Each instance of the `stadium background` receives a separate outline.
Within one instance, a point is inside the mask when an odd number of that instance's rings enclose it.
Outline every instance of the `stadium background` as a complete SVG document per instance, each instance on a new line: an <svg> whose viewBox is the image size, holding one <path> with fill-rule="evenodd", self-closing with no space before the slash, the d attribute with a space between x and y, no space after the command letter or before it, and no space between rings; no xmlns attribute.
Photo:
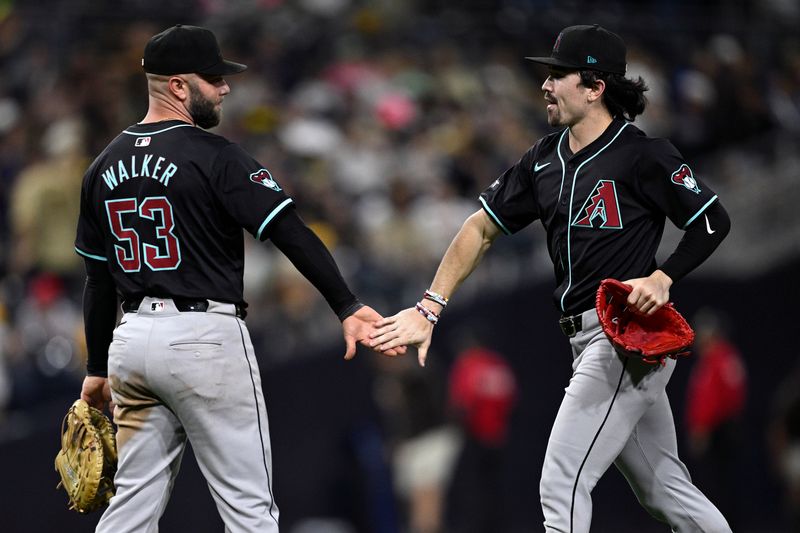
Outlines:
<svg viewBox="0 0 800 533"><path fill-rule="evenodd" d="M539 88L543 72L521 58L548 51L558 30L569 24L597 22L621 34L629 44L629 75L643 75L650 87L650 107L637 123L650 134L669 137L722 198L732 217L732 233L712 258L672 291L687 317L709 305L727 317L731 340L745 357L749 396L741 422L740 455L727 465L737 498L735 531L772 532L796 530L798 473L780 452L797 450L797 348L795 343L800 255L800 5L791 0L643 1L507 1L203 0L104 2L100 1L0 1L0 372L0 530L7 532L88 531L99 517L68 513L52 467L61 415L79 391L83 353L80 304L83 268L73 249L79 182L87 164L117 132L144 116L147 89L138 63L145 40L175 22L208 26L218 34L227 57L249 64L248 73L232 78L219 133L241 143L263 162L299 205L301 214L330 246L356 292L383 314L413 304L431 278L440 256L465 217L477 208L475 195L518 158L533 141L548 131ZM446 402L448 372L461 353L476 345L501 353L512 367L519 388L495 482L462 482L461 491L495 513L491 532L541 531L538 482L547 435L569 375L569 354L550 302L552 275L541 229L532 227L511 239L500 239L454 300L438 328L426 371L415 370L412 359L385 361L363 350L355 362L344 364L337 320L315 292L272 247L249 242L246 283L250 325L263 373L274 447L276 491L285 532L406 531L410 502L397 488L399 451L418 436L447 427L464 436ZM162 531L219 531L223 528L189 452L162 525ZM612 469L595 489L594 531L665 531L638 506L622 477ZM669 387L682 453L695 473L704 469L686 453L685 396L695 358L681 361ZM670 252L680 234L668 229L662 253Z"/></svg>

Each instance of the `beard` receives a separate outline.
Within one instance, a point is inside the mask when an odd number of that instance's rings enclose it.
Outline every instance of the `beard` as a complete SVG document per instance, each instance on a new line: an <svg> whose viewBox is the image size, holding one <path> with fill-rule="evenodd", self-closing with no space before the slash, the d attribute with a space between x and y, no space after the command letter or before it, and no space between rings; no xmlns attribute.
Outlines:
<svg viewBox="0 0 800 533"><path fill-rule="evenodd" d="M547 97L545 97L547 105L553 104L552 112L550 109L547 109L547 118L548 124L552 127L556 127L561 126L561 113L556 101Z"/></svg>
<svg viewBox="0 0 800 533"><path fill-rule="evenodd" d="M191 93L191 99L188 110L190 115L194 121L196 125L204 129L208 129L216 126L220 123L221 113L215 109L215 104L210 100L204 97L197 86L190 83Z"/></svg>
<svg viewBox="0 0 800 533"><path fill-rule="evenodd" d="M557 127L561 126L560 121L560 115L559 115L557 110L552 113L548 113L547 119L548 123L551 127Z"/></svg>

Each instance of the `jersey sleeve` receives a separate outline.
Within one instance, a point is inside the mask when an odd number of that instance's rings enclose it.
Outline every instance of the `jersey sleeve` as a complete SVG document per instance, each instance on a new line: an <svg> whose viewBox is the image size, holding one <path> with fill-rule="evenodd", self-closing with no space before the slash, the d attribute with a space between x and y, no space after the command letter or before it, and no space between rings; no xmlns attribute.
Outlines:
<svg viewBox="0 0 800 533"><path fill-rule="evenodd" d="M638 181L641 193L645 199L668 217L678 228L685 229L695 220L717 199L717 195L696 175L676 148L666 139L652 139L648 143L639 162Z"/></svg>
<svg viewBox="0 0 800 533"><path fill-rule="evenodd" d="M98 202L93 201L92 188L93 179L91 179L95 165L91 165L87 171L82 184L79 216L76 235L75 248L76 252L85 257L102 261L107 261L102 226L99 219Z"/></svg>
<svg viewBox="0 0 800 533"><path fill-rule="evenodd" d="M254 159L238 145L230 144L221 150L215 163L211 183L219 195L219 199L231 217L260 241L268 238L271 224L282 211L293 208L293 201L275 180L270 171Z"/></svg>
<svg viewBox="0 0 800 533"><path fill-rule="evenodd" d="M479 195L479 200L483 208L491 218L505 234L509 235L517 232L539 218L538 208L535 199L535 193L531 169L535 156L536 146L527 151L518 162L507 170Z"/></svg>

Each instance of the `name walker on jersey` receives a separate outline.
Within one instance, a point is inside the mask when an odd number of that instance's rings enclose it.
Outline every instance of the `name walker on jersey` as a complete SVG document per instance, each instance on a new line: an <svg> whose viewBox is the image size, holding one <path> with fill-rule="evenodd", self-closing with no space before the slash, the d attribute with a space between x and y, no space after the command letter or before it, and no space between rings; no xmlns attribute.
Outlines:
<svg viewBox="0 0 800 533"><path fill-rule="evenodd" d="M131 155L129 163L119 159L115 164L110 165L102 174L103 179L108 187L112 190L124 181L134 178L141 177L146 177L157 180L165 186L168 186L170 178L177 172L178 168L174 163L167 161L164 157L160 156L153 162L154 154L142 154L140 155Z"/></svg>

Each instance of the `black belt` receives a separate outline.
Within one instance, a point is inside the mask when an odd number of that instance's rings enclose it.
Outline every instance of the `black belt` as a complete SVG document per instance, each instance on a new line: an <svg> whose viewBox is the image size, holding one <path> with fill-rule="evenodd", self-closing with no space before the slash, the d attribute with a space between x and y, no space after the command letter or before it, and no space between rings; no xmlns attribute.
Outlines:
<svg viewBox="0 0 800 533"><path fill-rule="evenodd" d="M562 331L566 336L570 337L574 337L577 333L581 331L582 327L582 314L570 316L562 316L559 321L559 325Z"/></svg>
<svg viewBox="0 0 800 533"><path fill-rule="evenodd" d="M209 307L209 301L204 299L174 298L167 298L173 301L178 311L183 312L206 312ZM142 301L142 297L137 299L129 300L125 299L122 303L122 308L123 312L137 312ZM245 309L236 303L235 308L235 315L239 318L244 319L247 313Z"/></svg>

